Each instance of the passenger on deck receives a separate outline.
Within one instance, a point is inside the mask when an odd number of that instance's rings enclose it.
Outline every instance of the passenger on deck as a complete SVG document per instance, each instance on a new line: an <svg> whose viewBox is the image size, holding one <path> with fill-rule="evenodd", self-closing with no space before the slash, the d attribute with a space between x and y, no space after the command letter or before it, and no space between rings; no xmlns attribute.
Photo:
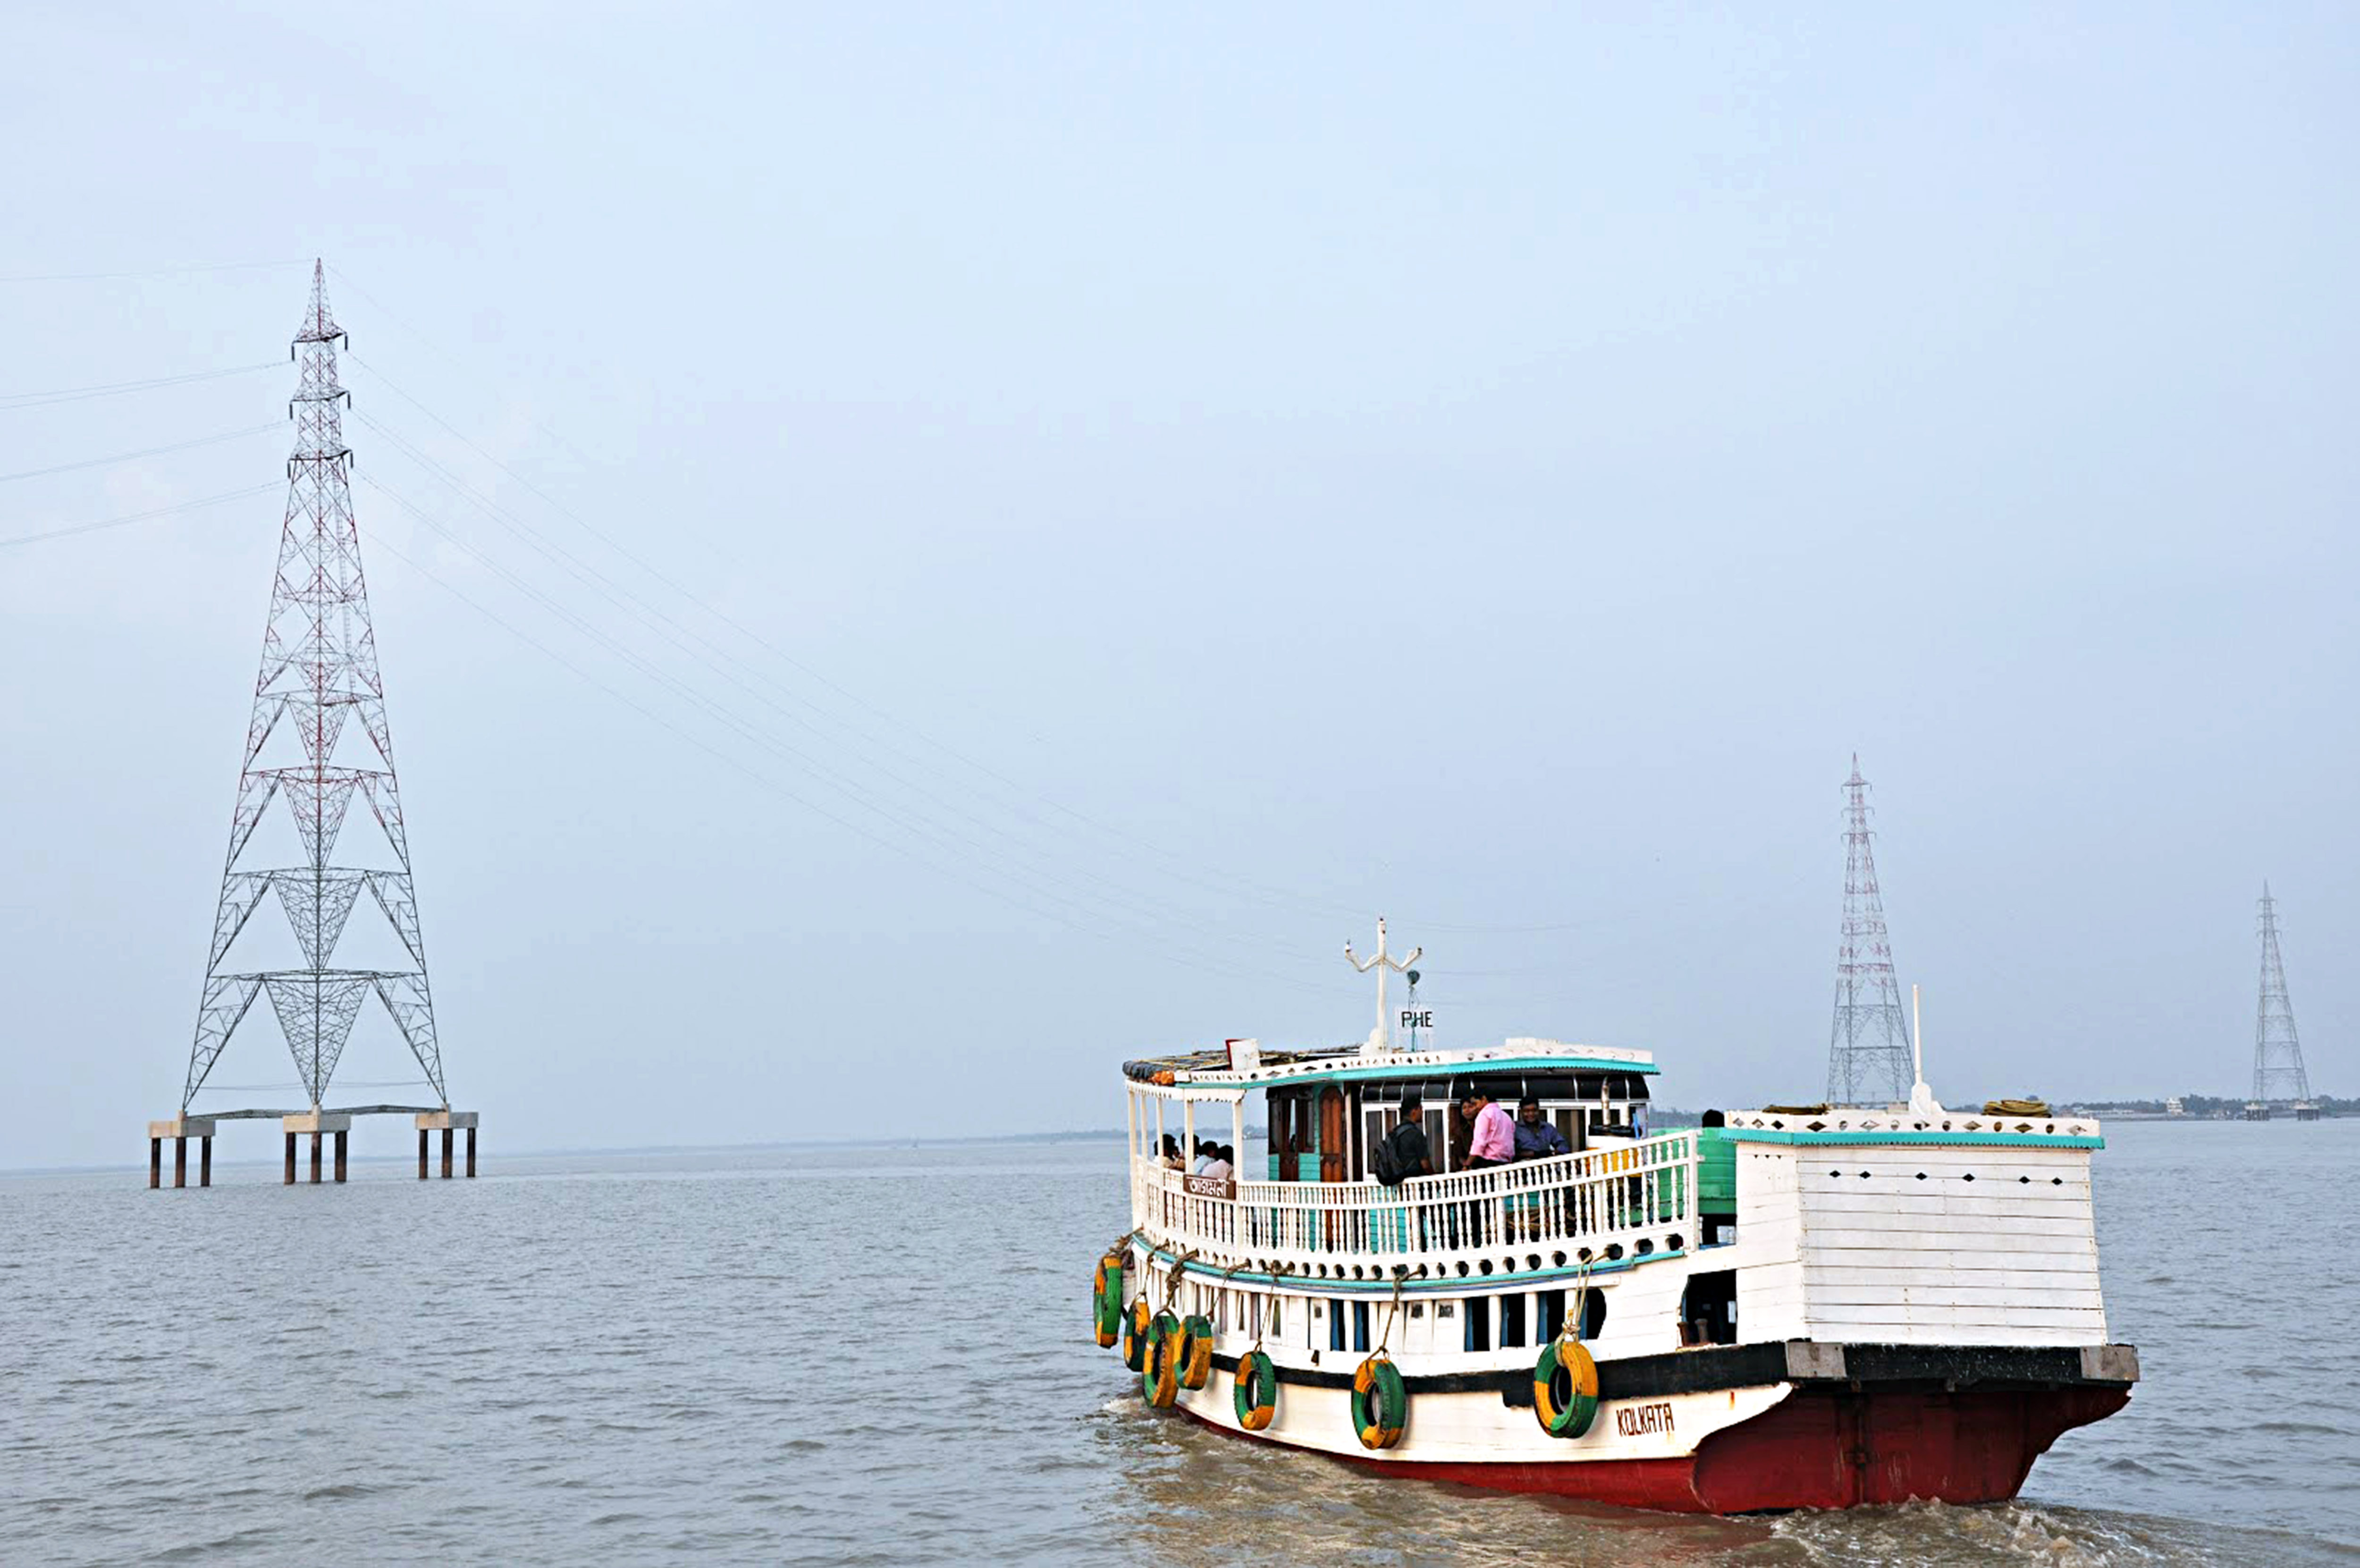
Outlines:
<svg viewBox="0 0 2360 1568"><path fill-rule="evenodd" d="M1424 1107L1419 1100L1408 1099L1402 1104L1397 1124L1386 1135L1382 1145L1383 1156L1379 1168L1394 1173L1391 1185L1433 1171L1431 1152L1423 1126Z"/></svg>
<svg viewBox="0 0 2360 1568"><path fill-rule="evenodd" d="M1514 1157L1518 1161L1571 1153L1568 1140L1556 1125L1543 1117L1539 1102L1535 1097L1527 1096L1520 1103L1514 1135Z"/></svg>
<svg viewBox="0 0 2360 1568"><path fill-rule="evenodd" d="M1194 1148L1195 1157L1188 1168L1190 1174L1203 1175L1207 1173L1207 1168L1211 1162L1217 1146L1209 1140L1199 1139L1195 1142Z"/></svg>
<svg viewBox="0 0 2360 1568"><path fill-rule="evenodd" d="M1212 1148L1212 1153L1201 1174L1220 1180L1230 1180L1234 1175L1233 1148L1229 1146L1207 1146Z"/></svg>
<svg viewBox="0 0 2360 1568"><path fill-rule="evenodd" d="M1471 1091L1462 1098L1461 1113L1473 1125L1468 1164L1470 1169L1508 1164L1515 1156L1514 1122L1506 1111L1480 1091Z"/></svg>
<svg viewBox="0 0 2360 1568"><path fill-rule="evenodd" d="M1181 1156L1176 1137L1171 1134L1163 1135L1161 1163L1167 1169L1183 1170L1185 1163Z"/></svg>

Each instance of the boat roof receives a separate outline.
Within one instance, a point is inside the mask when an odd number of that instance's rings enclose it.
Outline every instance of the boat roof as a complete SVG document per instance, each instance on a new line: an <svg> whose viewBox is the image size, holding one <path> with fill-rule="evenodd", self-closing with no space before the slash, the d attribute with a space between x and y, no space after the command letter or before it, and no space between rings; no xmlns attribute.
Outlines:
<svg viewBox="0 0 2360 1568"><path fill-rule="evenodd" d="M1649 1051L1567 1043L1534 1037L1511 1037L1496 1047L1371 1053L1359 1044L1294 1050L1260 1050L1257 1065L1244 1069L1233 1067L1229 1047L1125 1061L1124 1076L1135 1081L1165 1086L1249 1087L1290 1085L1305 1081L1420 1080L1476 1073L1602 1071L1653 1075L1658 1070Z"/></svg>

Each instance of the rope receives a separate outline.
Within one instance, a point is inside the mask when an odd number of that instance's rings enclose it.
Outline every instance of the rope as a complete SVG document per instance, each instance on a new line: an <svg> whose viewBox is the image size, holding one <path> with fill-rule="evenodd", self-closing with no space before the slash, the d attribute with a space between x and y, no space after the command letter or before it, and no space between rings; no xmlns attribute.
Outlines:
<svg viewBox="0 0 2360 1568"><path fill-rule="evenodd" d="M1565 1320L1560 1325L1558 1337L1560 1341L1570 1338L1578 1342L1582 1338L1581 1330L1586 1321L1586 1304L1589 1287L1587 1282L1593 1266L1593 1258L1578 1259L1577 1281Z"/></svg>
<svg viewBox="0 0 2360 1568"><path fill-rule="evenodd" d="M1401 1302L1404 1280L1396 1276L1393 1285L1393 1291L1383 1332L1380 1336L1375 1354L1389 1358L1389 1342L1391 1331L1397 1320Z"/></svg>
<svg viewBox="0 0 2360 1568"><path fill-rule="evenodd" d="M1192 1248L1175 1257L1169 1269L1163 1311L1170 1311L1184 1277L1185 1265L1198 1255L1198 1249Z"/></svg>

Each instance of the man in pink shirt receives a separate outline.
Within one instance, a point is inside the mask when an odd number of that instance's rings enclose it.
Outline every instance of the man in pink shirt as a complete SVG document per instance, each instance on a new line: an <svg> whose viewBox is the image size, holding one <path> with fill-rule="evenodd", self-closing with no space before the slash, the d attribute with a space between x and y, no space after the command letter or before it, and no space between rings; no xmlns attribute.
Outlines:
<svg viewBox="0 0 2360 1568"><path fill-rule="evenodd" d="M1514 1154L1513 1120L1504 1109L1481 1092L1470 1091L1461 1101L1462 1114L1472 1122L1472 1135L1468 1162L1470 1168L1509 1164Z"/></svg>

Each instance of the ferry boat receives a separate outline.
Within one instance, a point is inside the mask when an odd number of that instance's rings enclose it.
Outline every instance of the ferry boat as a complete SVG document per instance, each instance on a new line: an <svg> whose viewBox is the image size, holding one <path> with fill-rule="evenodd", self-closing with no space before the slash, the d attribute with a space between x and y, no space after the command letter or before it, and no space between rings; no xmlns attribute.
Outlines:
<svg viewBox="0 0 2360 1568"><path fill-rule="evenodd" d="M1099 1259L1093 1305L1097 1343L1120 1351L1145 1399L1229 1434L1314 1451L1410 1476L1670 1510L1735 1513L1934 1500L1964 1504L2008 1498L2060 1434L2122 1409L2139 1374L2135 1348L2109 1341L2092 1223L2090 1157L2104 1145L2099 1123L2016 1102L1950 1111L1920 1082L1909 1104L1707 1112L1700 1127L1648 1131L1650 1052L1529 1037L1464 1049L1395 1043L1382 997L1382 925L1378 1024L1366 1040L1335 1048L1263 1049L1256 1040L1123 1064L1132 1230ZM1531 1098L1571 1151L1503 1165L1471 1165L1461 1102L1473 1091L1512 1108ZM1267 1152L1251 1173L1196 1175L1166 1165L1164 1139L1245 1147L1249 1115L1266 1125ZM1378 1147L1409 1102L1420 1102L1434 1171L1390 1183L1378 1179Z"/></svg>

